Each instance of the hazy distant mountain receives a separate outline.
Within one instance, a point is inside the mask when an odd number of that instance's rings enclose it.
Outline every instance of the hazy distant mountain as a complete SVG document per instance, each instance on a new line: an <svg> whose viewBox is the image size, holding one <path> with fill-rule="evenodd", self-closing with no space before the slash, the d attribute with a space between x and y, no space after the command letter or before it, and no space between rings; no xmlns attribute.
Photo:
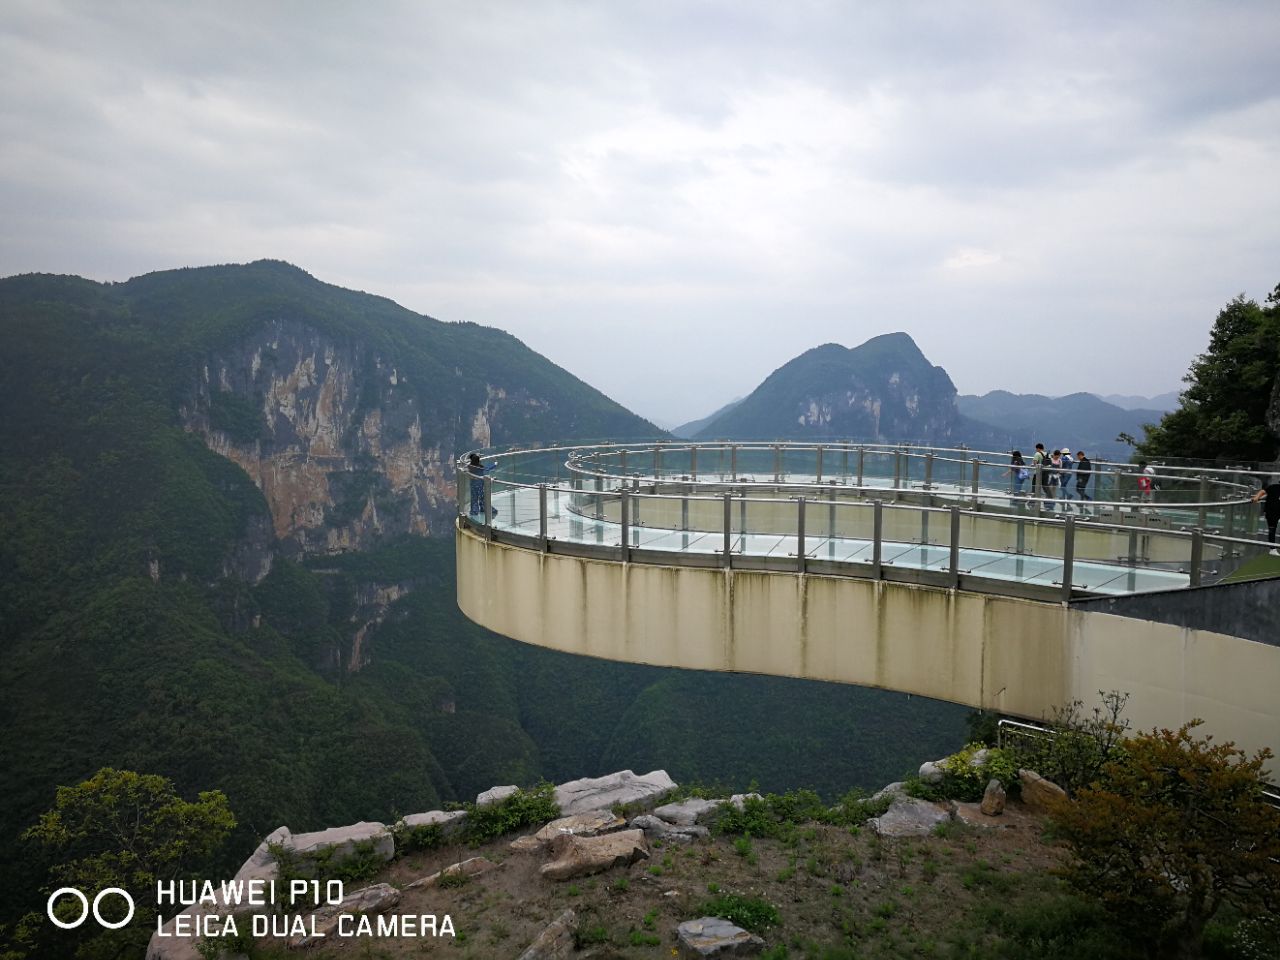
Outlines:
<svg viewBox="0 0 1280 960"><path fill-rule="evenodd" d="M712 413L700 419L690 421L670 429L670 431L674 436L686 439L693 439L705 427L717 418L727 413L741 403L744 398L739 396Z"/></svg>
<svg viewBox="0 0 1280 960"><path fill-rule="evenodd" d="M1077 393L1055 398L1034 394L1015 394L997 389L982 396L964 395L957 397L958 408L966 416L991 424L998 424L1015 435L1014 445L1026 451L1037 442L1043 442L1049 447L1070 446L1073 451L1083 449L1092 454L1108 456L1127 454L1128 447L1116 439L1121 432L1138 438L1142 436L1144 424L1158 422L1163 412L1156 409L1124 409L1088 393Z"/></svg>
<svg viewBox="0 0 1280 960"><path fill-rule="evenodd" d="M1163 412L1168 412L1177 409L1180 393L1177 389L1151 397L1115 394L1105 395L1093 394L1104 401L1126 410L1155 410Z"/></svg>
<svg viewBox="0 0 1280 960"><path fill-rule="evenodd" d="M853 349L830 343L809 350L775 370L746 398L706 420L694 436L699 439L811 439L918 440L943 444L958 443L1003 445L1006 439L1000 430L966 420L956 408L956 389L945 369L931 365L908 334L893 333L874 338Z"/></svg>

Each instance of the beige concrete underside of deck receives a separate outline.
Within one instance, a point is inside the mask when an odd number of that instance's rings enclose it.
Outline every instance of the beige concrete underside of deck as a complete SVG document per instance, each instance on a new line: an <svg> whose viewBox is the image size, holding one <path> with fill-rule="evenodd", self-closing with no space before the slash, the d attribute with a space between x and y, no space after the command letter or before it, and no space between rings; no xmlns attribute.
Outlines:
<svg viewBox="0 0 1280 960"><path fill-rule="evenodd" d="M1065 605L890 582L790 573L636 564L543 553L493 542L459 527L456 538L458 602L466 617L497 633L548 649L612 660L689 669L755 673L853 684L905 692L1034 719L1075 698L1093 706L1100 691L1119 690L1131 694L1126 715L1135 729L1173 728L1196 717L1206 721L1204 730L1249 750L1280 745L1280 648L1220 634L1070 608Z"/></svg>

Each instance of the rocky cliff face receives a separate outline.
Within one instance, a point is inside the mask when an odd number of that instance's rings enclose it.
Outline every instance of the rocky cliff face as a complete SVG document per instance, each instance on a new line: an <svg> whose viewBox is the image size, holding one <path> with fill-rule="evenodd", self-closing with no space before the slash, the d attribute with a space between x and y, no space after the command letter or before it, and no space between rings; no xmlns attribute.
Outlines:
<svg viewBox="0 0 1280 960"><path fill-rule="evenodd" d="M484 404L458 413L424 397L393 359L356 342L345 343L301 324L277 319L231 348L216 352L202 363L181 414L186 428L202 436L209 448L238 464L262 490L270 509L275 536L284 548L303 553L332 553L363 548L384 535L439 533L449 525L456 482L451 464L455 449L487 446L491 440L491 420L507 399L505 389L489 386Z"/></svg>

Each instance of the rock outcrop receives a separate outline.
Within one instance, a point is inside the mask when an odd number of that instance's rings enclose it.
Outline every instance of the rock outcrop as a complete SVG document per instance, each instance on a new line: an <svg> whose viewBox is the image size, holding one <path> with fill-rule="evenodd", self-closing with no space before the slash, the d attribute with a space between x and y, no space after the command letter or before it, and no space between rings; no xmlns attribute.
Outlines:
<svg viewBox="0 0 1280 960"><path fill-rule="evenodd" d="M1033 771L1023 769L1019 771L1022 802L1032 811L1046 813L1051 812L1056 804L1065 800L1067 795L1063 788Z"/></svg>
<svg viewBox="0 0 1280 960"><path fill-rule="evenodd" d="M549 850L554 859L540 868L541 875L547 879L561 881L596 873L618 866L624 866L648 857L649 851L643 831L637 829L623 831L596 837L580 837L569 834L560 834L549 843Z"/></svg>
<svg viewBox="0 0 1280 960"><path fill-rule="evenodd" d="M760 953L764 945L764 940L724 919L716 917L704 917L680 923L677 929L677 939L679 946L679 956L688 960L702 960L702 958L748 956Z"/></svg>
<svg viewBox="0 0 1280 960"><path fill-rule="evenodd" d="M597 778L584 778L559 785L555 790L555 799L562 813L566 815L611 808L618 805L649 804L657 801L676 789L676 784L664 770L658 770L639 776L629 769Z"/></svg>

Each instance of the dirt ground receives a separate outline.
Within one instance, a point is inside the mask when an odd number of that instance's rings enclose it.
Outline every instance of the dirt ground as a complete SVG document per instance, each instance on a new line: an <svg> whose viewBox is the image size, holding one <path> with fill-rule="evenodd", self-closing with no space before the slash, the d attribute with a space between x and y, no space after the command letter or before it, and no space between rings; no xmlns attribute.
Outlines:
<svg viewBox="0 0 1280 960"><path fill-rule="evenodd" d="M399 859L371 882L386 881L398 887L469 857L485 856L502 866L457 886L407 890L394 914L434 914L439 925L448 914L456 937L334 938L306 952L313 957L403 958L408 957L516 958L553 919L571 906L578 917L578 958L673 957L678 922L703 915L703 903L726 892L765 900L779 910L780 924L763 932L767 956L946 957L984 944L983 916L1033 891L1049 891L1060 852L1042 839L1043 823L1012 805L994 829L953 823L927 838L882 839L868 829L803 824L788 841L720 836L688 844L653 844L650 859L578 880L551 882L538 875L547 855L510 852L511 835L477 848L452 846ZM254 951L255 957L285 956L282 946L261 942Z"/></svg>

